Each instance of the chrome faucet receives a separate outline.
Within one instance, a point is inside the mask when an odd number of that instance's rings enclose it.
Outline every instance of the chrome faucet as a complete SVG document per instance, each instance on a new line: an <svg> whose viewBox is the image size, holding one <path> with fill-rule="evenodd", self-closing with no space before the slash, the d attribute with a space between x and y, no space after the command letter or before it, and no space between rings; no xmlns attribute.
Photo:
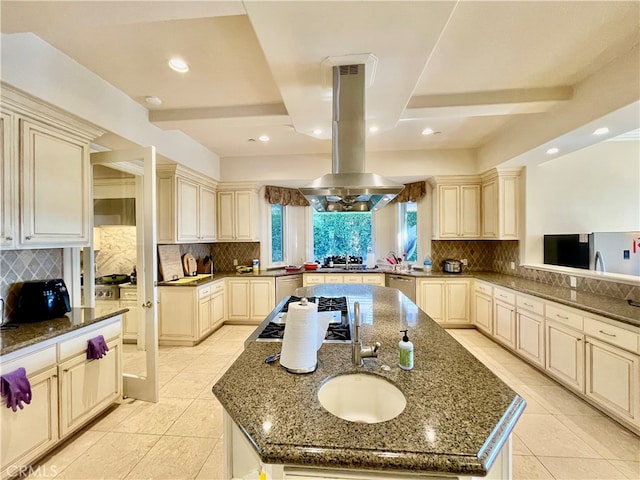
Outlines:
<svg viewBox="0 0 640 480"><path fill-rule="evenodd" d="M346 270L349 270L349 261L350 259L348 254L345 255L346 261L346 267L345 265Z"/></svg>
<svg viewBox="0 0 640 480"><path fill-rule="evenodd" d="M381 345L379 342L375 342L374 346L362 346L362 342L360 338L360 307L359 302L354 302L354 309L353 335L352 342L352 362L354 366L363 366L365 358L374 358L378 356L378 351Z"/></svg>

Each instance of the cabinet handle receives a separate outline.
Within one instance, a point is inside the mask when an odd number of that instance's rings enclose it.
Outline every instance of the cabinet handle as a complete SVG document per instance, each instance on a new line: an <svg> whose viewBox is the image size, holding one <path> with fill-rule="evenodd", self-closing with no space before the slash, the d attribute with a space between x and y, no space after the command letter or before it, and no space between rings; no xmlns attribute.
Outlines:
<svg viewBox="0 0 640 480"><path fill-rule="evenodd" d="M568 320L569 318L568 316L564 316L559 314L556 314L557 317L565 320Z"/></svg>
<svg viewBox="0 0 640 480"><path fill-rule="evenodd" d="M575 339L579 342L580 342L584 339L580 338Z"/></svg>
<svg viewBox="0 0 640 480"><path fill-rule="evenodd" d="M143 309L144 308L152 308L152 304L153 305L151 301L148 301L142 304Z"/></svg>
<svg viewBox="0 0 640 480"><path fill-rule="evenodd" d="M8 236L7 235L6 240L10 241L14 239L10 236Z"/></svg>
<svg viewBox="0 0 640 480"><path fill-rule="evenodd" d="M67 372L70 370L68 369L63 369L63 372Z"/></svg>
<svg viewBox="0 0 640 480"><path fill-rule="evenodd" d="M507 298L507 296L503 294L499 294L499 297L503 298Z"/></svg>
<svg viewBox="0 0 640 480"><path fill-rule="evenodd" d="M602 330L599 330L599 332L605 335L612 337L616 337L616 334L611 334Z"/></svg>
<svg viewBox="0 0 640 480"><path fill-rule="evenodd" d="M524 305L528 307L533 308L533 305L526 302L524 302Z"/></svg>
<svg viewBox="0 0 640 480"><path fill-rule="evenodd" d="M57 374L53 374L52 377L53 378L58 378L58 375Z"/></svg>
<svg viewBox="0 0 640 480"><path fill-rule="evenodd" d="M31 240L32 237L31 236L27 236L26 235L25 240Z"/></svg>

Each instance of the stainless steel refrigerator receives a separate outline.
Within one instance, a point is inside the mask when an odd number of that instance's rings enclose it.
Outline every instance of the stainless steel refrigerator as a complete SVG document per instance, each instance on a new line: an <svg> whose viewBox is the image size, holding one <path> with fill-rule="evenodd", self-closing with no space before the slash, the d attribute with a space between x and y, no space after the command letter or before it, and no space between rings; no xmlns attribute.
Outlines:
<svg viewBox="0 0 640 480"><path fill-rule="evenodd" d="M640 231L632 232L597 232L589 234L588 238L589 248L589 269L599 271L631 275L640 276Z"/></svg>

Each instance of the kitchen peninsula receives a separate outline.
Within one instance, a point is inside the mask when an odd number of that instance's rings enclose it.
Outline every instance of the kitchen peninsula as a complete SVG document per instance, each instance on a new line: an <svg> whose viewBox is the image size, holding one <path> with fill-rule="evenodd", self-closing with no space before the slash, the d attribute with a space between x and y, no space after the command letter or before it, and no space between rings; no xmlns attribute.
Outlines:
<svg viewBox="0 0 640 480"><path fill-rule="evenodd" d="M492 373L413 303L393 289L367 285L319 285L298 290L298 294L309 296L346 296L351 313L355 301L360 303L362 341L366 345L381 342L378 359L367 359L363 367L352 366L350 343L324 343L318 353L318 369L309 375L293 375L276 363L266 364L265 358L280 351L281 343L255 341L259 331L278 314L285 298L247 341L245 350L214 386L213 391L225 410L225 435L227 454L226 479L264 470L268 478L290 478L294 475L316 475L333 478L381 478L391 472L416 477L441 476L486 476L493 478L508 478L510 474L510 433L525 407L525 401ZM346 421L332 415L321 406L317 398L318 389L331 377L356 372L383 377L401 390L406 398L406 409L393 420L369 424ZM415 368L411 371L403 371L398 367L397 346L401 329L406 329L415 346Z"/></svg>

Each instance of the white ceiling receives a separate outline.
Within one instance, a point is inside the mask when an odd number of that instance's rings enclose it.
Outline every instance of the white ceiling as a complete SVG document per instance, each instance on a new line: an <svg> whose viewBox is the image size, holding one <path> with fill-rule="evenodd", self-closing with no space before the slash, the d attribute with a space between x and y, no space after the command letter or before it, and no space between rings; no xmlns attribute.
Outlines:
<svg viewBox="0 0 640 480"><path fill-rule="evenodd" d="M166 1L142 2L115 1L39 2L2 0L2 33L33 32L151 110L149 119L163 129L180 130L222 157L330 152L331 105L326 60L343 63L338 57L371 54L376 59L372 85L367 89L366 112L368 124L379 126L380 132L368 135L368 151L479 148L516 118L542 113L572 98L573 86L636 45L640 39L640 2L411 1L327 2L303 1L276 2ZM192 67L189 73L181 76L166 67L169 57L180 54ZM159 96L163 102L159 108L145 105L145 96ZM429 136L419 134L427 126L440 133ZM270 142L250 141L264 134L271 136ZM311 132L318 127L324 131L318 136Z"/></svg>

